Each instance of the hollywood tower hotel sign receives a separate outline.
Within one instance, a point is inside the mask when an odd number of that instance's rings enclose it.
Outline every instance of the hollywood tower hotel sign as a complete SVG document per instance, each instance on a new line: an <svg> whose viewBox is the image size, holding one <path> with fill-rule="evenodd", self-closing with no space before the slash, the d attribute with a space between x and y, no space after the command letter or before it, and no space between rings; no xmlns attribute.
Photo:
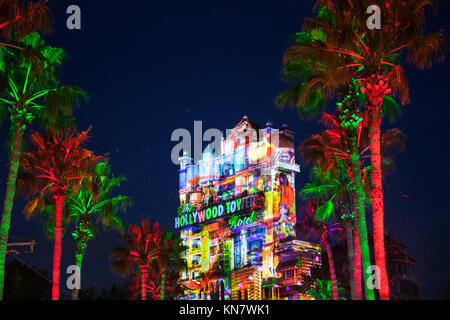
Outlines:
<svg viewBox="0 0 450 320"><path fill-rule="evenodd" d="M180 204L177 215L174 220L175 228L180 231L180 236L187 249L184 253L188 268L182 273L180 281L186 291L182 299L262 299L264 279L277 278L276 268L282 258L277 255L277 243L284 239L289 239L295 237L294 226L296 221L295 206L295 172L299 172L299 166L295 164L293 132L284 125L279 131L268 122L262 130L245 116L221 141L221 154L216 154L207 147L196 165L186 153L180 160Z"/></svg>

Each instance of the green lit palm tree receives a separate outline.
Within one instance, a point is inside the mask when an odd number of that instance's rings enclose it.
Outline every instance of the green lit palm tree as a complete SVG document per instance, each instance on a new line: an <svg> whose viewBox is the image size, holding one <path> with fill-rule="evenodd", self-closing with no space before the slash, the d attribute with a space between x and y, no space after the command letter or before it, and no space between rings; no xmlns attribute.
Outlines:
<svg viewBox="0 0 450 320"><path fill-rule="evenodd" d="M96 216L97 223L100 223L104 228L123 231L123 225L121 219L116 215L121 211L125 211L130 202L130 197L121 195L114 195L114 189L120 186L121 182L127 180L122 176L115 177L111 174L109 166L106 162L99 162L96 167L94 173L82 181L77 193L70 196L68 200L72 217L76 218L76 225L75 230L72 234L75 239L76 243L75 255L76 259L76 264L81 273L82 262L84 257L88 241L95 237L97 230L93 217ZM72 292L72 299L78 299L78 289L75 288Z"/></svg>
<svg viewBox="0 0 450 320"><path fill-rule="evenodd" d="M10 150L9 169L0 229L0 300L3 293L4 269L6 250L5 244L7 244L19 165L24 132L29 124L37 122L47 128L56 131L72 120L72 109L79 104L81 98L87 98L86 93L77 87L67 86L61 86L56 76L56 71L63 61L65 55L63 49L47 46L37 33L33 33L19 41L19 45L29 48L27 52L21 51L12 52L0 46L0 81L2 82L0 94L0 115L5 115L9 110L11 123L10 130ZM38 59L33 55L25 54L30 51L37 52L44 59Z"/></svg>
<svg viewBox="0 0 450 320"><path fill-rule="evenodd" d="M370 260L365 212L365 203L367 198L364 189L364 183L367 169L363 164L362 159L367 156L367 134L358 117L354 117L356 126L351 129L345 128L339 118L325 113L322 118L322 122L327 125L328 129L319 134L314 135L303 142L300 148L304 158L307 162L312 161L315 167L319 167L322 178L327 175L338 177L341 181L345 181L351 191L351 195L348 198L352 199L351 204L348 200L344 206L353 208L355 232L359 243L359 247L355 248L357 254L355 259L352 296L356 299L361 299L360 270L356 270L359 266L359 253L360 251L364 270L371 265ZM373 291L368 288L365 291L367 299L374 299ZM345 214L348 228L349 228L349 214L348 212ZM365 279L369 277L364 272ZM349 229L346 234L350 234Z"/></svg>
<svg viewBox="0 0 450 320"><path fill-rule="evenodd" d="M307 294L311 296L316 300L333 300L333 291L331 281L327 280L324 280L316 279L316 288L314 289L308 289ZM344 289L339 287L337 290L339 296L339 300L347 300L343 297L344 291Z"/></svg>
<svg viewBox="0 0 450 320"><path fill-rule="evenodd" d="M328 36L321 28L318 27L308 32L300 32L295 35L295 44L285 52L284 59L283 78L293 85L279 94L274 101L280 106L289 105L295 107L302 118L308 119L319 116L325 111L326 101L338 97L337 109L339 117L335 121L334 134L338 134L335 139L340 145L345 144L344 152L347 153L355 192L355 208L358 213L355 217L357 228L366 234L366 229L364 198L360 170L360 153L358 149L358 140L361 132L363 117L359 110L356 97L358 93L355 83L352 79L352 69L343 66L351 66L352 64L346 56L328 55L319 50L309 50L308 55L297 48L315 48L319 43L323 46L332 45L336 39ZM367 236L359 238L365 255L365 264L370 265ZM329 157L330 153L325 151L322 164L331 167L336 163L336 157ZM366 290L367 299L374 299L373 290ZM326 19L327 10L318 13L319 19Z"/></svg>
<svg viewBox="0 0 450 320"><path fill-rule="evenodd" d="M182 258L182 254L186 247L182 245L182 240L169 231L165 231L165 234L159 255L159 257L152 266L156 271L153 275L160 279L160 292L159 296L160 300L164 300L166 296L167 291L176 292L177 283L180 273L180 271L186 269L186 261Z"/></svg>

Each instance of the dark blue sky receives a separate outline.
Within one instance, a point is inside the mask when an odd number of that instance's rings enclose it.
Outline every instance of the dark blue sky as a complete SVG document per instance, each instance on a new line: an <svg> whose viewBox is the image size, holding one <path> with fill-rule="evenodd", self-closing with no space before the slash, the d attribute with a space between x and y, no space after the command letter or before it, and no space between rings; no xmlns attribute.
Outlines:
<svg viewBox="0 0 450 320"><path fill-rule="evenodd" d="M271 101L286 85L279 79L283 51L291 44L290 36L300 30L305 17L312 15L312 0L291 1L147 1L53 0L54 32L46 38L50 44L64 48L69 55L62 74L63 83L83 87L92 98L76 114L80 130L93 124L92 139L88 146L98 153L109 153L114 172L128 177L120 192L134 197L134 206L122 216L126 223L138 223L144 216L167 227L171 227L178 203L178 168L170 162L170 152L175 143L170 141L171 132L179 127L193 131L194 120L203 120L204 131L209 128L228 129L246 113L252 121L263 124L270 118L277 127L285 122L296 131L296 144L323 128L315 122L301 121L293 110L277 110ZM448 100L450 67L448 61L425 72L407 68L411 89L411 104L406 106L403 118L392 125L386 122L386 128L396 126L407 134L407 150L400 157L398 171L387 179L385 211L387 230L408 246L408 253L418 261L421 298L440 298L450 276L449 229L450 217L448 156L450 112ZM120 244L115 234L103 234L88 244L82 276L82 287L96 285L103 287L122 280L110 272L108 258L111 249ZM53 243L45 238L38 218L27 223L21 214L24 202L19 198L15 204L10 236L37 240L38 244L35 253L21 256L27 262L51 273ZM80 5L82 12L82 31L71 31L66 28L66 7L72 4ZM73 239L67 234L63 243L61 284L65 287L65 268L74 262ZM448 16L450 9L446 1L442 1L439 12L430 25L432 29L443 28L448 30ZM297 189L307 181L308 170L304 168L297 176ZM0 181L5 181L7 154L5 148L0 154L5 165L0 173ZM7 125L1 128L1 139L5 139ZM4 195L4 183L0 183L0 192Z"/></svg>

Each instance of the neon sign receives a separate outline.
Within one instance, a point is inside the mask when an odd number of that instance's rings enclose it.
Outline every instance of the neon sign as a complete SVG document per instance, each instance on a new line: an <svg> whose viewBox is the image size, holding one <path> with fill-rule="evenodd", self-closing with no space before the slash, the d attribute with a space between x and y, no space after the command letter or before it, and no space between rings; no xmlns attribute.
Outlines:
<svg viewBox="0 0 450 320"><path fill-rule="evenodd" d="M242 226L251 224L255 222L256 221L255 212L253 211L251 215L242 217L242 215L238 214L235 215L229 219L228 224L229 224L228 228L231 229Z"/></svg>
<svg viewBox="0 0 450 320"><path fill-rule="evenodd" d="M248 197L232 200L219 204L209 207L203 210L190 212L186 212L178 217L175 218L175 228L179 228L189 226L208 221L209 220L228 215L230 214L242 212L250 210L253 206L255 200L255 196L253 195Z"/></svg>

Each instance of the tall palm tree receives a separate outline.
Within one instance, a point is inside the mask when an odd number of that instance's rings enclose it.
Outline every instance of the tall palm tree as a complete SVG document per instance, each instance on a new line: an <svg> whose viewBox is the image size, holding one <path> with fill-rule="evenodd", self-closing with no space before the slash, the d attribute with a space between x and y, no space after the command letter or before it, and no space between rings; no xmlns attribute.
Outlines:
<svg viewBox="0 0 450 320"><path fill-rule="evenodd" d="M0 115L5 115L9 109L11 122L10 131L10 150L9 169L0 229L0 301L3 295L4 271L6 249L5 245L8 240L18 169L22 154L21 150L24 134L28 125L32 123L37 122L47 128L56 131L64 125L72 121L72 109L80 103L81 98L87 99L86 93L77 87L65 86L60 85L56 73L64 58L64 51L58 48L47 46L36 32L20 40L18 44L31 49L25 52L21 51L12 52L0 46L0 82L2 82L0 94ZM26 54L30 51L38 52L42 59L36 59L36 55Z"/></svg>
<svg viewBox="0 0 450 320"><path fill-rule="evenodd" d="M316 5L320 13L317 18L306 19L304 27L306 31L323 33L322 38L308 43L298 43L289 49L287 54L297 56L297 61L310 59L311 55L320 62L345 60L343 63L328 64L334 74L344 74L358 80L362 90L366 97L366 106L368 113L372 171L371 173L372 191L375 261L381 272L381 286L379 290L381 299L389 299L389 288L385 263L384 240L384 216L381 159L381 126L382 104L386 97L391 94L399 99L402 104L409 102L409 89L405 72L402 66L400 53L405 53L408 61L421 69L432 66L433 61L441 61L444 57L442 48L444 40L443 32L424 34L423 29L426 21L425 10L429 5L433 5L435 1L379 0L317 0ZM366 26L367 20L366 9L372 5L378 5L381 9L381 30L368 30ZM320 78L311 87L320 83Z"/></svg>
<svg viewBox="0 0 450 320"><path fill-rule="evenodd" d="M82 262L87 246L87 242L96 235L97 229L93 220L93 216L96 216L97 223L100 223L104 228L123 231L123 224L121 220L117 215L119 211L125 211L130 202L130 197L121 195L114 195L114 189L120 186L120 183L126 179L122 176L115 177L111 173L107 162L101 162L96 165L94 173L83 180L77 193L70 196L68 200L71 212L71 216L75 217L77 222L75 230L72 234L76 242L76 250L75 255L76 259L76 263L81 273ZM75 288L72 292L72 299L78 300L78 289Z"/></svg>
<svg viewBox="0 0 450 320"><path fill-rule="evenodd" d="M165 231L165 236L163 240L164 246L161 247L158 259L152 261L149 274L149 292L152 300L164 300L170 297L174 297L177 293L181 293L181 288L178 282L180 275L180 270L185 269L186 265L185 261L181 255L182 251L186 249L181 243L181 239L174 237L173 233Z"/></svg>
<svg viewBox="0 0 450 320"><path fill-rule="evenodd" d="M311 296L316 300L334 300L333 297L333 292L332 285L331 281L327 280L324 280L316 279L315 289L308 289L307 294ZM346 300L343 296L344 292L344 289L339 287L337 290L339 296L339 300Z"/></svg>
<svg viewBox="0 0 450 320"><path fill-rule="evenodd" d="M141 300L147 300L149 270L152 261L159 258L159 254L164 245L163 241L164 237L164 231L159 228L159 223L154 223L151 227L148 219L143 219L140 225L130 224L128 231L124 238L127 244L128 248L122 247L117 247L112 250L110 257L112 261L111 267L113 271L117 272L123 276L131 274L137 280L139 280L139 285L141 293Z"/></svg>
<svg viewBox="0 0 450 320"><path fill-rule="evenodd" d="M287 104L296 107L300 117L308 119L322 114L326 106L326 101L338 96L337 108L339 116L335 122L340 125L335 130L344 141L340 142L346 144L345 151L350 150L348 159L355 196L355 210L358 210L358 214L354 215L357 228L361 230L362 234L367 234L366 228L364 200L360 172L360 156L358 145L362 118L357 105L356 97L357 93L350 69L346 67L352 65L348 58L337 55L324 54L321 50L313 50L316 46L321 47L328 45L333 45L336 41L340 41L339 34L334 38L328 35L318 27L307 32L300 32L295 35L295 44L286 50L283 60L284 65L283 72L283 78L294 85L280 93L274 101L281 107ZM367 237L363 235L361 244L364 255L365 265L370 266L370 258ZM373 291L369 289L365 291L367 299L374 299ZM319 19L326 15L327 11L319 12Z"/></svg>
<svg viewBox="0 0 450 320"><path fill-rule="evenodd" d="M55 220L54 231L55 237L53 267L52 290L52 300L59 300L59 294L60 268L61 252L63 207L67 196L79 189L81 180L87 177L89 170L102 158L94 155L91 151L83 148L88 136L88 131L83 132L76 135L68 131L64 134L49 133L43 136L36 132L31 135L31 142L34 150L24 154L21 164L20 180L26 189L36 196L30 200L23 210L25 214L28 218L37 213L42 212L45 207L46 200L50 197L54 200L55 206Z"/></svg>

